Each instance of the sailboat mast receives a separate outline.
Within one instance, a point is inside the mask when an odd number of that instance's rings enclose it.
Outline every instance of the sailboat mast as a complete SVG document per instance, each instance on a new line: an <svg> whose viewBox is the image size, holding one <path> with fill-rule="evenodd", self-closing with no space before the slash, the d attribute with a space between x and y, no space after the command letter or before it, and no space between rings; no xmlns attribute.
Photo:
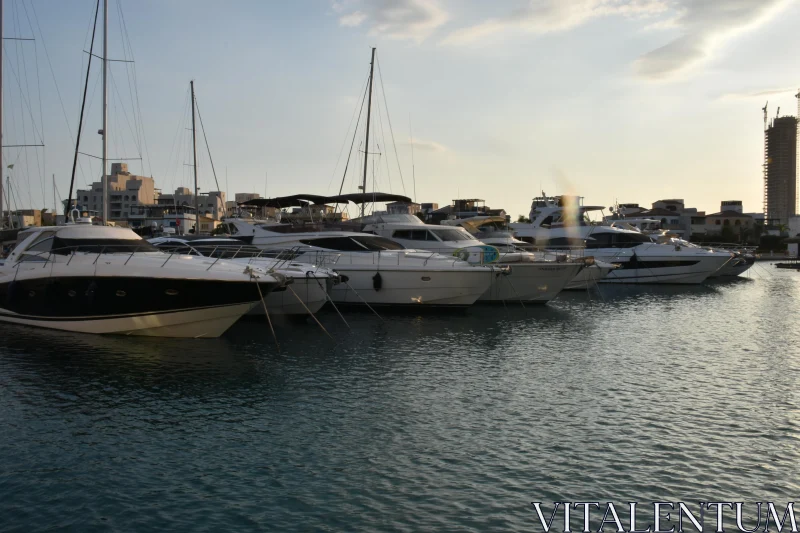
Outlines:
<svg viewBox="0 0 800 533"><path fill-rule="evenodd" d="M199 235L200 226L199 191L198 187L197 168L196 145L195 112L195 98L193 80L190 80L192 112L192 133L193 155L193 161L194 177L196 220L195 221L195 235Z"/></svg>
<svg viewBox="0 0 800 533"><path fill-rule="evenodd" d="M108 0L104 0L104 21L103 44L103 64L102 79L103 85L102 110L102 163L103 203L103 222L106 226L109 221L109 203L107 167L107 125L108 105L107 101L108 91L107 83L108 55Z"/></svg>
<svg viewBox="0 0 800 533"><path fill-rule="evenodd" d="M376 48L373 46L371 56L368 96L368 103L366 127L366 131L364 153L364 163L362 187L361 188L363 193L366 193L366 187L368 166L369 144L370 116L371 118L371 103L373 82L374 66L375 52ZM365 202L361 202L361 217L365 216Z"/></svg>
<svg viewBox="0 0 800 533"><path fill-rule="evenodd" d="M0 0L0 227L1 229L3 224L2 219L3 191L3 184L2 175L5 171L2 159L2 122L3 95L2 91L3 71L3 22L4 0Z"/></svg>
<svg viewBox="0 0 800 533"><path fill-rule="evenodd" d="M100 4L98 0L96 6L94 21L87 64L87 71L85 80L77 133L69 191L65 209L65 221L68 217L72 207L72 196L78 160L82 130L84 119L84 115L86 100L88 92L88 85L91 69L92 58L94 54L94 49L95 35ZM78 204L76 197L76 207Z"/></svg>

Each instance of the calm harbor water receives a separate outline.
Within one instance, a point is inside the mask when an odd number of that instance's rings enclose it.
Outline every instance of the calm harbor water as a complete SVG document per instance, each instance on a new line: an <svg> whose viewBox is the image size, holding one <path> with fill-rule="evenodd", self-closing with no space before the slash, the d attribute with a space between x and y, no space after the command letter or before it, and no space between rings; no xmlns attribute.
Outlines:
<svg viewBox="0 0 800 533"><path fill-rule="evenodd" d="M332 342L313 323L278 327L279 351L262 321L242 322L220 340L184 341L82 336L0 325L0 529L7 531L66 530L78 531L231 530L321 531L542 531L530 501L777 501L795 501L800 487L800 347L796 330L800 315L800 275L759 263L747 279L696 287L600 287L601 293L570 293L543 307L473 308L462 314L399 315L380 320L368 313L348 313L349 331L332 311L319 315L339 344Z"/></svg>

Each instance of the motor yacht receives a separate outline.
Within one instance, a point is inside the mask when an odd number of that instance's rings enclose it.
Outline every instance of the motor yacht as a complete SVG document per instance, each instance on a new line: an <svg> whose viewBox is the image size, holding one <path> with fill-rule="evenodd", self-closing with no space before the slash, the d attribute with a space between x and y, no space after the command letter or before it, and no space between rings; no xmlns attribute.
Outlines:
<svg viewBox="0 0 800 533"><path fill-rule="evenodd" d="M208 257L223 259L229 262L255 266L267 272L276 272L291 280L291 285L287 285L286 290L278 289L271 292L265 299L268 312L275 315L300 316L307 316L309 312L316 313L327 303L329 289L340 282L338 274L332 270L308 263L302 263L290 260L266 256L263 250L233 238L216 236L176 236L149 238L150 243L161 250L184 255ZM263 306L255 306L249 314L264 314Z"/></svg>
<svg viewBox="0 0 800 533"><path fill-rule="evenodd" d="M755 255L747 251L730 250L725 248L712 248L707 245L700 245L689 242L663 230L649 234L653 239L662 244L669 244L678 247L689 247L705 249L714 249L726 252L732 254L733 258L725 265L713 274L708 278L727 278L741 276L755 264Z"/></svg>
<svg viewBox="0 0 800 533"><path fill-rule="evenodd" d="M514 231L509 227L505 217L485 215L459 219L448 219L441 222L442 225L459 226L463 228L484 244L497 247L501 252L522 251L529 244L513 236ZM572 258L567 249L552 253L535 251L530 251L534 256L544 260L569 261L583 262L585 266L563 289L570 290L587 289L606 277L617 266L596 259L592 261L585 261L585 257Z"/></svg>
<svg viewBox="0 0 800 533"><path fill-rule="evenodd" d="M600 282L607 283L650 283L695 284L701 283L731 261L733 255L728 252L669 244L659 244L649 236L637 231L616 227L591 224L586 214L591 211L604 209L598 206L582 206L582 198L574 196L544 196L533 199L530 215L531 223L511 223L517 238L537 247L545 249L583 249L585 254L601 261L618 265Z"/></svg>
<svg viewBox="0 0 800 533"><path fill-rule="evenodd" d="M162 253L130 229L86 224L72 224L64 226L31 228L21 231L16 245L0 266L0 321L11 323L84 333L176 337L217 337L261 301L262 297L287 283L283 275L263 271L255 267L205 258Z"/></svg>
<svg viewBox="0 0 800 533"><path fill-rule="evenodd" d="M337 304L431 307L464 307L473 304L491 285L495 276L503 272L499 267L471 265L459 258L416 249L407 249L392 240L375 235L349 231L327 230L314 224L300 225L275 221L254 224L239 218L224 221L224 228L231 236L265 250L272 250L293 261L331 268L341 275L345 281L331 288L330 297Z"/></svg>
<svg viewBox="0 0 800 533"><path fill-rule="evenodd" d="M513 244L514 239L509 236L495 236L494 242L499 246L494 246L478 239L460 226L448 226L425 224L415 215L393 214L374 214L351 221L363 225L363 231L386 237L408 248L421 249L462 258L469 263L479 265L493 264L509 267L508 273L494 277L493 282L478 301L487 302L518 301L544 303L554 298L584 267L584 262L547 260L538 258L533 254L516 248Z"/></svg>

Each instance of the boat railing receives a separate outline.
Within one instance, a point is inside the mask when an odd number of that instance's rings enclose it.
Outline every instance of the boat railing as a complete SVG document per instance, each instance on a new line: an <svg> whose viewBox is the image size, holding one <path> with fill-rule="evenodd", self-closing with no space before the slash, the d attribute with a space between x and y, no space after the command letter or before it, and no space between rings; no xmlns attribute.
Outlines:
<svg viewBox="0 0 800 533"><path fill-rule="evenodd" d="M111 255L126 257L123 265L127 265L132 258L138 254L147 254L152 257L165 258L159 268L165 268L175 256L201 257L213 260L206 270L210 270L221 261L226 262L237 257L236 249L219 245L205 247L202 253L194 247L188 250L184 247L180 249L158 248L153 248L139 244L124 245L120 244L94 244L83 244L63 246L40 251L22 250L16 260L17 264L32 262L42 263L43 268L54 262L57 257L67 257L66 265L70 265L74 258L81 256L93 256L92 265L96 265L102 257ZM268 250L259 250L257 254L252 254L249 259L269 259L275 262L265 270L272 271L279 269L298 256L295 250L281 250L277 252ZM219 253L224 249L225 253Z"/></svg>

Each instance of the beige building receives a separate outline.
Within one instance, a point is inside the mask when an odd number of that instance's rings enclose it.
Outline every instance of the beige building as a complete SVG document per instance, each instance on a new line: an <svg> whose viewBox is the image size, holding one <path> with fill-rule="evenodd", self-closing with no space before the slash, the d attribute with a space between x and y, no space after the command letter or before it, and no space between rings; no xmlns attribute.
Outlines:
<svg viewBox="0 0 800 533"><path fill-rule="evenodd" d="M157 194L153 178L133 175L128 170L127 163L111 163L111 173L108 177L109 215L109 220L125 221L129 218L132 207L156 203ZM103 212L103 181L93 182L91 189L77 189L76 196L78 205L84 210L96 213L101 216Z"/></svg>
<svg viewBox="0 0 800 533"><path fill-rule="evenodd" d="M10 221L13 228L19 228L37 226L42 226L42 214L41 210L35 209L24 209L20 210L12 210L10 217L8 211L1 212L4 223Z"/></svg>
<svg viewBox="0 0 800 533"><path fill-rule="evenodd" d="M737 235L745 230L752 228L754 224L754 220L751 215L743 213L743 209L742 202L737 200L721 201L721 211L717 213L706 215L706 230L707 234L718 234L722 232L724 227L730 227Z"/></svg>
<svg viewBox="0 0 800 533"><path fill-rule="evenodd" d="M205 194L200 194L198 198L199 207L201 216L207 216L215 220L219 220L225 216L226 212L226 194L222 191L211 191ZM178 187L173 194L162 194L157 198L157 203L161 205L171 205L191 207L195 207L195 199L194 195L190 189L185 187Z"/></svg>
<svg viewBox="0 0 800 533"><path fill-rule="evenodd" d="M248 201L261 198L261 196L257 193L235 193L235 200L236 204L242 203Z"/></svg>

